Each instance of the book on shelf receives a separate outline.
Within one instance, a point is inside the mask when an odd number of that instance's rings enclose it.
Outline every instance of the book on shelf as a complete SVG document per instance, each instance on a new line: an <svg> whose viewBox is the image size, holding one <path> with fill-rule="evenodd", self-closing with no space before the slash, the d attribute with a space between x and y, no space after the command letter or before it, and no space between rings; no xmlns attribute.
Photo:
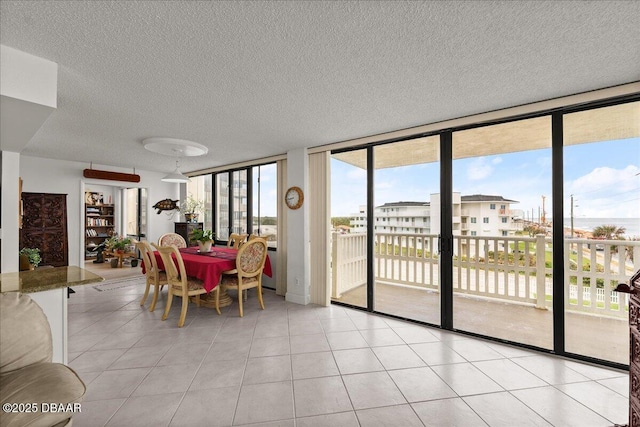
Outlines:
<svg viewBox="0 0 640 427"><path fill-rule="evenodd" d="M101 218L87 218L87 226L92 226L96 227L103 226L112 226L112 225L109 220Z"/></svg>

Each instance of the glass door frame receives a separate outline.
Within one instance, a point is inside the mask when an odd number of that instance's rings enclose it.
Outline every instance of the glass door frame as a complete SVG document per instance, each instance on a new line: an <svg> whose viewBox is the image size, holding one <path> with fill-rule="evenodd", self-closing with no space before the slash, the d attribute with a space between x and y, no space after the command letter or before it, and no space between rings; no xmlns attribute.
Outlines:
<svg viewBox="0 0 640 427"><path fill-rule="evenodd" d="M391 313L378 313L386 316L398 318L472 336L503 342L497 338L455 329L453 325L453 243L452 216L453 179L452 136L454 131L458 131L545 116L551 116L552 160L552 218L564 218L564 196L563 119L565 114L633 102L640 101L640 93L531 113L497 120L452 128L441 129L437 131L386 140L360 146L330 151L332 154L349 151L367 149L367 236L374 236L374 167L373 146L436 135L440 135L440 188L442 200L441 204L440 262L441 326L396 316ZM628 365L616 363L566 351L564 268L564 237L563 226L553 228L552 232L553 256L553 350L546 349L526 344L509 341L509 344L545 353L558 355L620 369L628 369ZM374 265L374 239L368 238L367 243L367 307L359 307L331 300L332 304L341 305L376 313L374 289L375 276Z"/></svg>
<svg viewBox="0 0 640 427"><path fill-rule="evenodd" d="M330 154L337 154L351 151L366 150L366 169L367 179L366 200L367 206L366 210L367 216L367 236L374 236L375 232L375 223L372 219L375 215L375 166L375 157L374 150L376 146L389 144L440 135L440 149L442 154L443 140L441 131L429 132L402 137L394 138L360 146L342 149L332 150ZM378 313L375 309L375 239L368 237L366 247L367 282L366 301L366 307L357 306L337 301L331 301L331 304L342 305L361 310ZM429 323L394 315L391 313L379 313L387 316L429 325L439 327L441 326ZM441 190L442 188L442 155L439 161L441 164ZM440 272L441 276L439 282L441 287L443 286L442 279L442 272ZM452 302L452 286L449 291ZM446 292L441 288L441 294ZM445 203L441 203L441 207L444 207ZM441 227L445 227L444 222ZM439 253L441 246L439 243Z"/></svg>

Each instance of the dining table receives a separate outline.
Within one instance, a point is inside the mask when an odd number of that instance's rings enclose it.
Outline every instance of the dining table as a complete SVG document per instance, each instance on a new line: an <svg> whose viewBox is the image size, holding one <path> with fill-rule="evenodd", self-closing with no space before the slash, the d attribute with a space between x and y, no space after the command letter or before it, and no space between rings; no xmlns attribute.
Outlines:
<svg viewBox="0 0 640 427"><path fill-rule="evenodd" d="M222 273L236 269L237 249L222 247L212 247L210 251L206 252L200 252L198 245L193 247L181 248L179 250L183 260L187 276L194 277L203 281L203 285L207 293L201 297L201 305L214 307L214 297L210 293L214 288L220 284ZM232 299L223 287L220 291L220 307L225 307L232 304ZM262 273L272 278L272 268L268 255ZM164 270L164 263L158 251L154 251L159 270ZM145 267L143 262L141 266L143 274L145 272Z"/></svg>

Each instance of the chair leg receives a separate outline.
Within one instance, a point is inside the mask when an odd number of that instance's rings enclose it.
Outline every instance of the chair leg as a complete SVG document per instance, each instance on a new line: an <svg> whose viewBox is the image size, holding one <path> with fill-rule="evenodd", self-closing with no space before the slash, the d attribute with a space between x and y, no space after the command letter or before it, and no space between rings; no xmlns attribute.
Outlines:
<svg viewBox="0 0 640 427"><path fill-rule="evenodd" d="M140 302L140 306L143 306L145 301L148 296L150 288L150 283L148 279L147 279L146 283L146 287L145 292Z"/></svg>
<svg viewBox="0 0 640 427"><path fill-rule="evenodd" d="M215 308L217 312L218 315L222 314L221 313L219 305L220 291L220 285L217 285L215 289Z"/></svg>
<svg viewBox="0 0 640 427"><path fill-rule="evenodd" d="M186 317L188 306L189 300L188 295L183 295L182 300L182 307L180 317L178 324L178 327L183 327Z"/></svg>
<svg viewBox="0 0 640 427"><path fill-rule="evenodd" d="M171 307L173 296L173 294L171 288L169 288L168 295L168 297L164 313L162 317L162 320L166 320L166 317L167 319Z"/></svg>
<svg viewBox="0 0 640 427"><path fill-rule="evenodd" d="M156 283L154 287L154 293L152 303L149 309L150 312L153 312L155 309L156 304L158 299L159 289L160 291L160 286Z"/></svg>
<svg viewBox="0 0 640 427"><path fill-rule="evenodd" d="M257 288L258 300L262 310L266 309L265 308L262 295L262 291L261 284L259 284Z"/></svg>
<svg viewBox="0 0 640 427"><path fill-rule="evenodd" d="M238 296L239 312L239 316L242 317L243 317L243 306L242 289L241 291L239 287Z"/></svg>

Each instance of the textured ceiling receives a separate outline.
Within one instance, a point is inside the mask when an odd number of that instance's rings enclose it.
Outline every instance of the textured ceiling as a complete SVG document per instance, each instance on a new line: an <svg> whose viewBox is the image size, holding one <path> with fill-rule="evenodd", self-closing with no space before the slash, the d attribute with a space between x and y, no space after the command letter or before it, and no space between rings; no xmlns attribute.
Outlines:
<svg viewBox="0 0 640 427"><path fill-rule="evenodd" d="M142 139L159 135L196 141L210 148L206 156L182 159L183 172L283 153L295 148L321 145L640 80L640 1L575 2L567 1L443 2L254 1L250 2L170 1L1 1L0 6L0 43L58 63L58 106L24 150L22 154L160 171L172 171L176 160L143 150Z"/></svg>

